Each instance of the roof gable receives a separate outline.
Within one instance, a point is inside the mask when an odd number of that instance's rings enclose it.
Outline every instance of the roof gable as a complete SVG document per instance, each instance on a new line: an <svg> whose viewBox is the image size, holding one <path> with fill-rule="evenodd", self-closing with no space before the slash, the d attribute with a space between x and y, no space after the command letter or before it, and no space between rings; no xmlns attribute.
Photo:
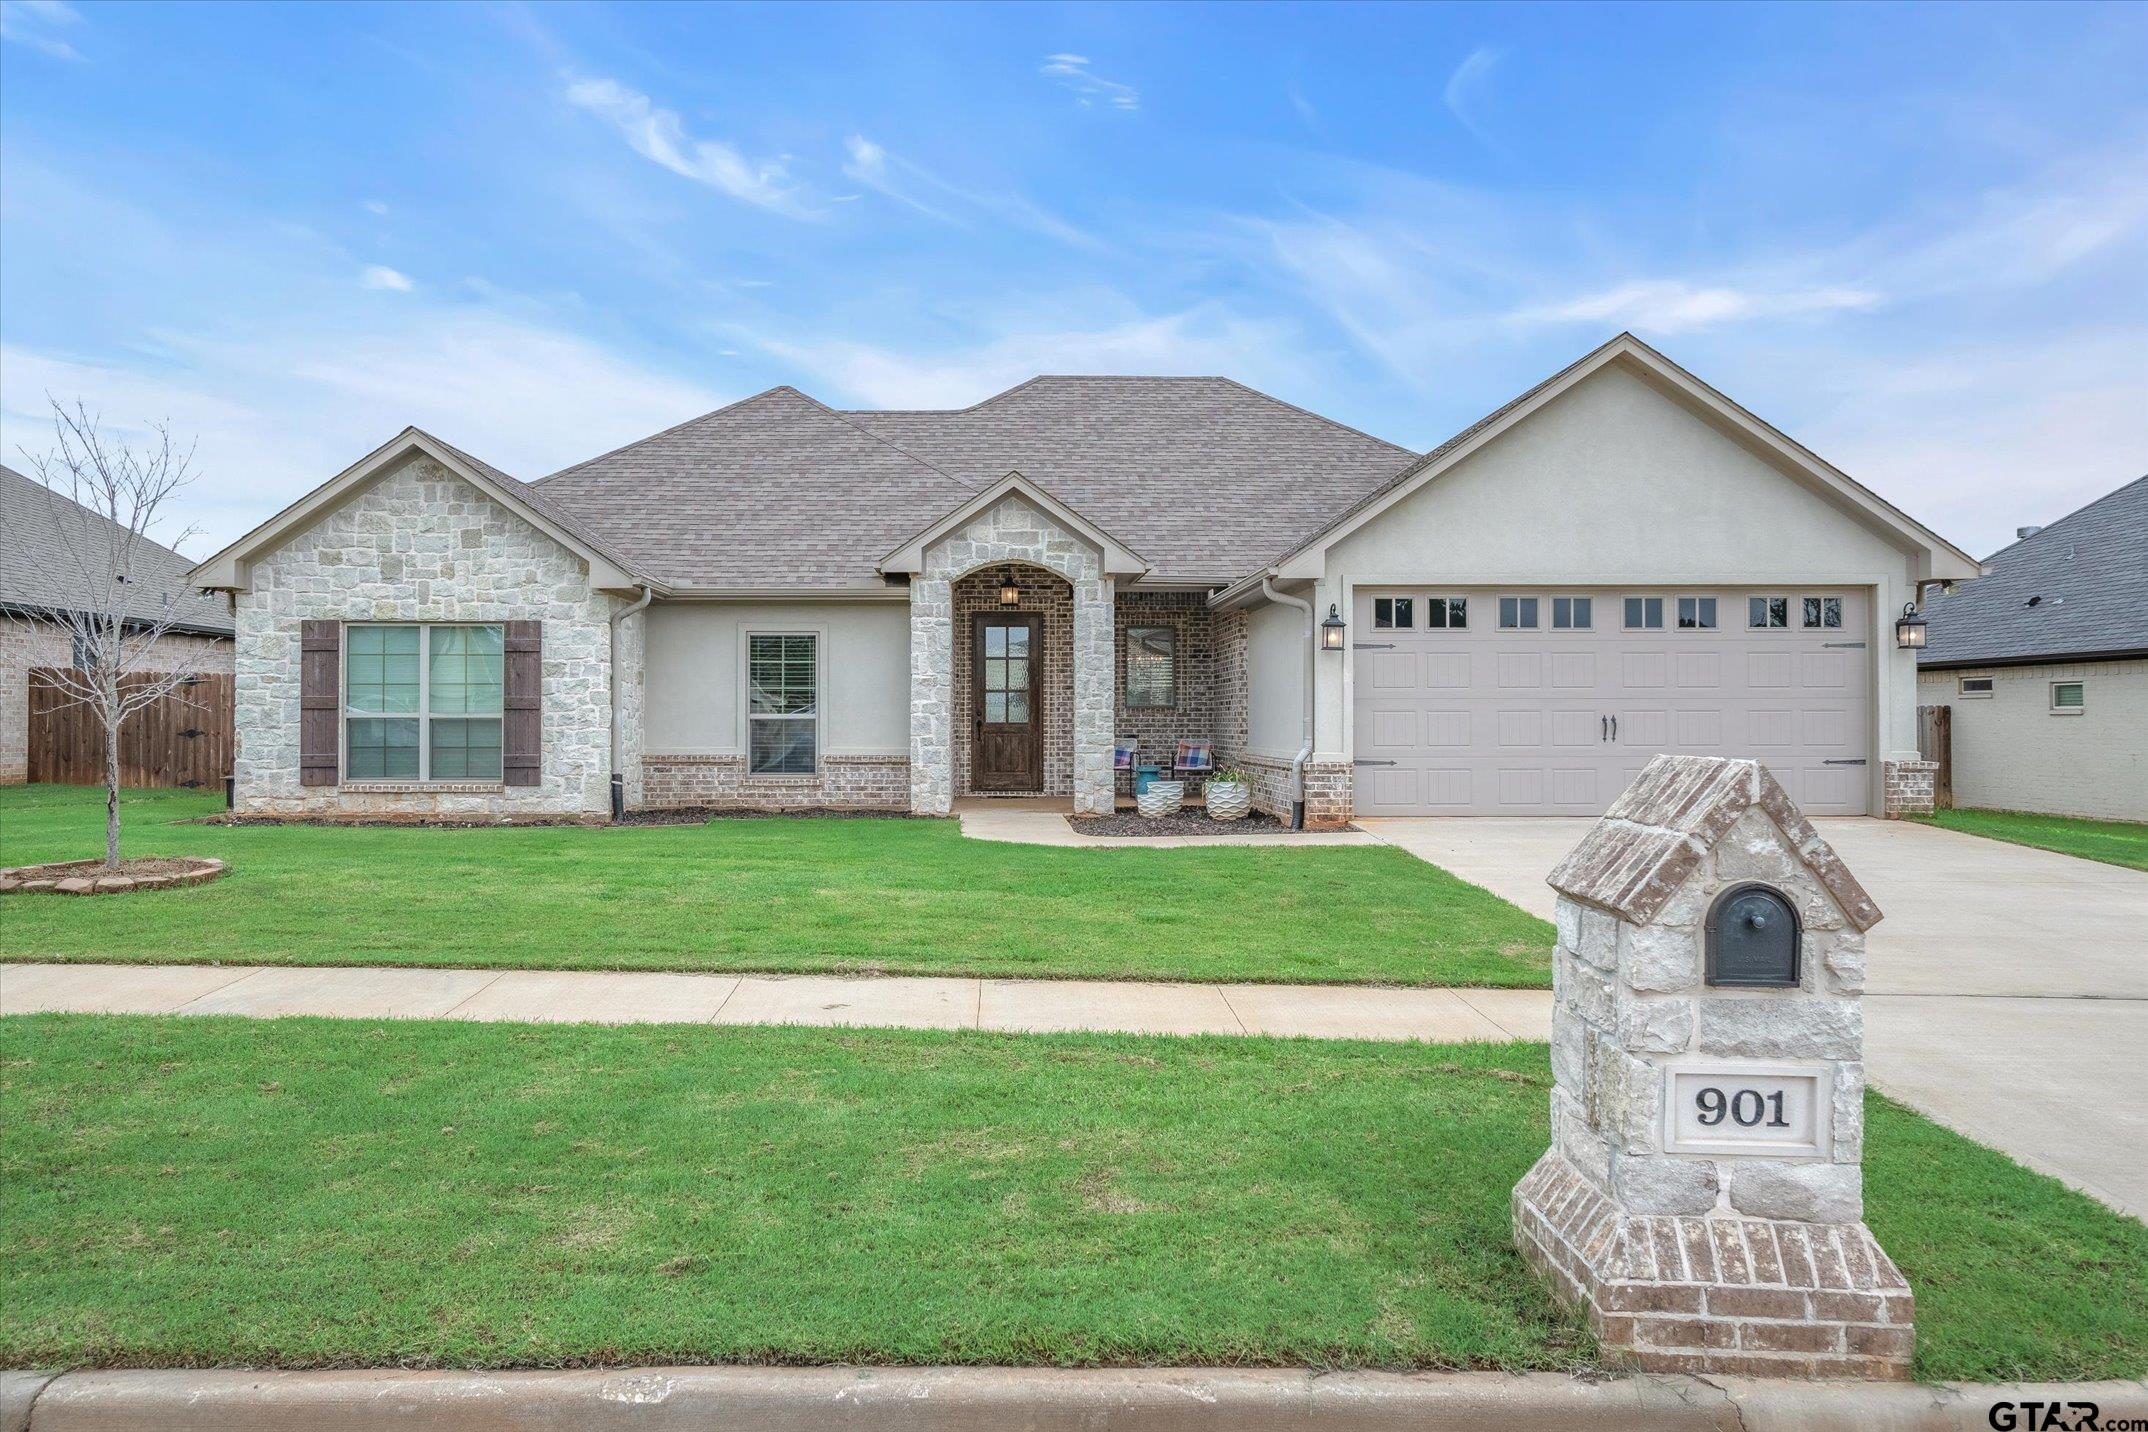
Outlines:
<svg viewBox="0 0 2148 1432"><path fill-rule="evenodd" d="M1919 654L1922 667L2148 653L2148 476L2143 476L1987 558L1988 575L1927 602L1927 647Z"/></svg>
<svg viewBox="0 0 2148 1432"><path fill-rule="evenodd" d="M1064 531L1095 548L1100 555L1103 573L1108 576L1137 576L1150 570L1147 562L1112 536L1017 472L1010 472L990 487L925 525L881 559L879 569L886 573L915 574L924 571L926 551L941 537L959 530L1009 497L1017 497L1038 509Z"/></svg>

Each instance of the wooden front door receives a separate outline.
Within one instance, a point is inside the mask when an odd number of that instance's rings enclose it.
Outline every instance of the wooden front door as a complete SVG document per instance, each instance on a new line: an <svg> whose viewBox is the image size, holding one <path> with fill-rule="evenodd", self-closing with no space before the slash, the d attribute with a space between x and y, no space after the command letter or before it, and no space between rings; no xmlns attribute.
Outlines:
<svg viewBox="0 0 2148 1432"><path fill-rule="evenodd" d="M971 788L978 791L1041 791L1042 785L1041 702L1039 698L1038 668L1041 655L1041 620L1035 613L979 612L974 617L971 684L973 728Z"/></svg>

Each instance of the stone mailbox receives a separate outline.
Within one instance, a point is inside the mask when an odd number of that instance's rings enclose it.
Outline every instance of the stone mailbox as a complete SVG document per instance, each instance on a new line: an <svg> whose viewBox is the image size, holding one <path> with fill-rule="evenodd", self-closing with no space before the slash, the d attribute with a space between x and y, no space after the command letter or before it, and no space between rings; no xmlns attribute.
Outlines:
<svg viewBox="0 0 2148 1432"><path fill-rule="evenodd" d="M1870 898L1764 768L1754 761L1662 755L1653 761L1549 878L1558 895L1554 976L1552 1145L1513 1192L1514 1231L1520 1251L1587 1320L1607 1352L1648 1370L1799 1376L1906 1377L1912 1348L1913 1300L1906 1282L1862 1221L1864 932L1881 918Z"/></svg>

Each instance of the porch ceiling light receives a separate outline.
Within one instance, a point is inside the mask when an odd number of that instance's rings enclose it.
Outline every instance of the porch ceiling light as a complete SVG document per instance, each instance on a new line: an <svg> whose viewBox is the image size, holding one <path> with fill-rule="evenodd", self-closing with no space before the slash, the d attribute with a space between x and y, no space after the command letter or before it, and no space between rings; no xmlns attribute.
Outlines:
<svg viewBox="0 0 2148 1432"><path fill-rule="evenodd" d="M1010 607L1019 604L1021 597L1021 590L1012 572L1004 574L999 589L998 598L1001 605Z"/></svg>
<svg viewBox="0 0 2148 1432"><path fill-rule="evenodd" d="M1924 649L1927 641L1927 626L1925 617L1919 613L1914 603L1905 603L1902 614L1894 624L1898 648L1908 650Z"/></svg>
<svg viewBox="0 0 2148 1432"><path fill-rule="evenodd" d="M1340 616L1337 605L1331 602L1330 611L1320 625L1321 649L1328 651L1342 651L1345 647L1346 624Z"/></svg>

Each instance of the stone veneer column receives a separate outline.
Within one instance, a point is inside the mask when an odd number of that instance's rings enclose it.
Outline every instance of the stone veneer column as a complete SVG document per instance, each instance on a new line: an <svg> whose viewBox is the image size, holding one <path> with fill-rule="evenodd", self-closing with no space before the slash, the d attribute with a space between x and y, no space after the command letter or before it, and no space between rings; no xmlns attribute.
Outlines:
<svg viewBox="0 0 2148 1432"><path fill-rule="evenodd" d="M1115 775L1112 765L1116 721L1114 587L1110 577L1098 577L1074 582L1073 676L1074 680L1074 805L1079 814L1110 814L1115 808Z"/></svg>
<svg viewBox="0 0 2148 1432"><path fill-rule="evenodd" d="M911 811L921 815L945 815L951 810L953 790L952 710L953 706L952 585L948 578L919 576L911 582L911 666L910 757Z"/></svg>
<svg viewBox="0 0 2148 1432"><path fill-rule="evenodd" d="M1562 1299L1580 1308L1608 1353L1648 1370L1766 1375L1907 1377L1913 1342L1913 1295L1862 1219L1864 933L1881 913L1765 769L1754 761L1657 756L1549 879L1559 893L1554 974L1552 1146L1513 1192L1516 1244ZM1709 970L1710 923L1745 937L1794 933L1796 964L1778 984L1730 984ZM1787 903L1727 914L1727 895L1749 897L1756 886Z"/></svg>

